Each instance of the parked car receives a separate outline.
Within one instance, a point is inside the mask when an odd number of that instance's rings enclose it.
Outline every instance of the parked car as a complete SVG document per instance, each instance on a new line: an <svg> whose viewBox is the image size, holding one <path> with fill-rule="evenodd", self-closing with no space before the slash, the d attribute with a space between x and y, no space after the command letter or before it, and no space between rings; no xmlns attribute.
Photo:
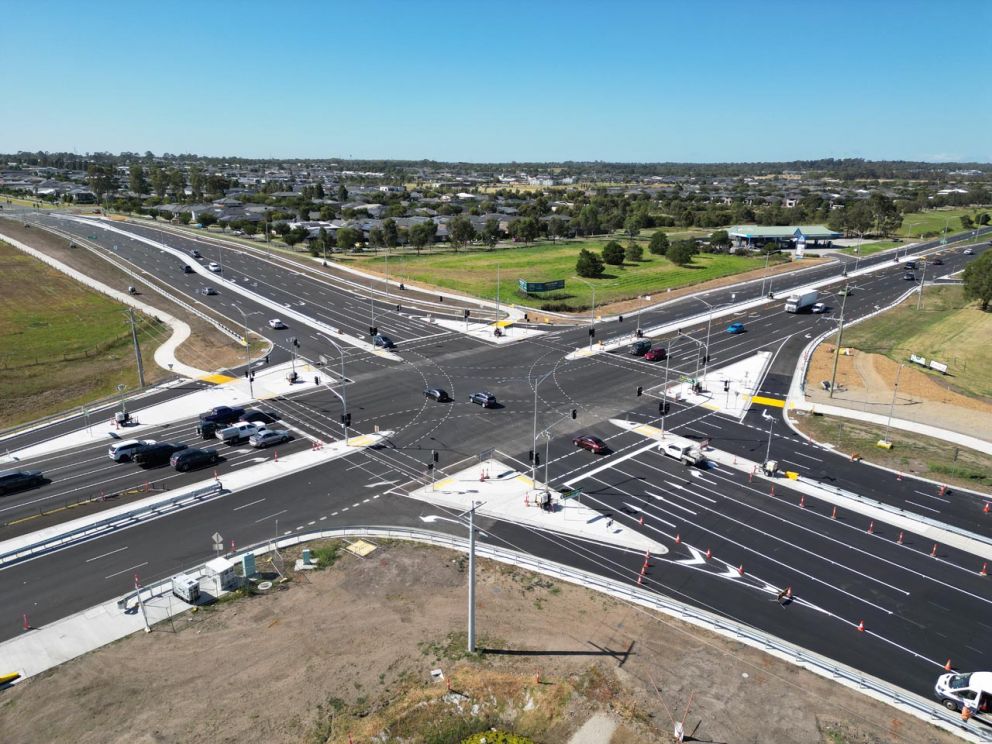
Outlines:
<svg viewBox="0 0 992 744"><path fill-rule="evenodd" d="M446 391L440 388L427 388L424 392L425 398L434 400L437 402L450 402L451 398Z"/></svg>
<svg viewBox="0 0 992 744"><path fill-rule="evenodd" d="M215 262L210 262L208 265L208 269L212 272L221 273L221 268L219 264Z"/></svg>
<svg viewBox="0 0 992 744"><path fill-rule="evenodd" d="M819 302L812 305L811 312L815 314L819 314L828 312L828 308L823 302Z"/></svg>
<svg viewBox="0 0 992 744"><path fill-rule="evenodd" d="M727 327L726 332L730 334L739 334L745 332L745 327L744 323L740 322L734 322Z"/></svg>
<svg viewBox="0 0 992 744"><path fill-rule="evenodd" d="M641 339L632 343L628 348L629 353L634 356L644 356L651 348L651 341L646 339Z"/></svg>
<svg viewBox="0 0 992 744"><path fill-rule="evenodd" d="M108 456L116 462L127 462L131 461L135 453L145 447L156 444L156 440L141 440L132 439L113 443L108 450Z"/></svg>
<svg viewBox="0 0 992 744"><path fill-rule="evenodd" d="M186 472L190 470L213 465L217 463L219 459L218 451L214 449L187 448L187 449L174 453L170 459L170 465L180 472Z"/></svg>
<svg viewBox="0 0 992 744"><path fill-rule="evenodd" d="M188 265L183 265L182 268L182 272L185 274L190 274L194 273L192 267Z"/></svg>
<svg viewBox="0 0 992 744"><path fill-rule="evenodd" d="M667 357L667 351L665 347L655 347L650 349L644 354L643 359L650 362L659 361L664 361Z"/></svg>
<svg viewBox="0 0 992 744"><path fill-rule="evenodd" d="M373 346L378 348L389 349L395 348L395 344L388 336L381 334L376 334L373 338Z"/></svg>
<svg viewBox="0 0 992 744"><path fill-rule="evenodd" d="M279 318L275 318L268 321L269 326L274 329L286 329L287 327L285 323Z"/></svg>
<svg viewBox="0 0 992 744"><path fill-rule="evenodd" d="M249 443L252 447L259 448L264 448L286 442L291 441L291 434L286 430L266 429L250 437Z"/></svg>
<svg viewBox="0 0 992 744"><path fill-rule="evenodd" d="M244 408L237 407L219 406L199 415L200 422L208 422L220 424L230 424L239 419L245 412Z"/></svg>
<svg viewBox="0 0 992 744"><path fill-rule="evenodd" d="M218 294L217 290L211 286L206 286L201 289L201 294L209 296L216 295Z"/></svg>
<svg viewBox="0 0 992 744"><path fill-rule="evenodd" d="M573 438L573 445L579 448L585 449L597 454L603 454L608 452L608 446L600 438L590 435L580 435Z"/></svg>
<svg viewBox="0 0 992 744"><path fill-rule="evenodd" d="M487 408L495 408L497 405L497 401L495 396L488 392L472 392L469 397L469 402L477 404Z"/></svg>
<svg viewBox="0 0 992 744"><path fill-rule="evenodd" d="M165 442L162 442L143 448L135 453L132 458L135 463L144 468L154 467L168 463L175 453L188 448L187 444Z"/></svg>
<svg viewBox="0 0 992 744"><path fill-rule="evenodd" d="M33 470L27 471L8 471L0 472L0 495L5 495L9 493L29 488L37 487L43 485L45 481L44 477L41 471Z"/></svg>

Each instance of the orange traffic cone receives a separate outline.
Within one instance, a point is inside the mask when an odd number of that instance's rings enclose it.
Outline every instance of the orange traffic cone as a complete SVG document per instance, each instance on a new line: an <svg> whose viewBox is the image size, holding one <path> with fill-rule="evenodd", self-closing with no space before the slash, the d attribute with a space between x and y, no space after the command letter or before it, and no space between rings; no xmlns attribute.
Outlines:
<svg viewBox="0 0 992 744"><path fill-rule="evenodd" d="M897 541L897 544L901 545L904 544L904 535L903 531L900 531Z"/></svg>
<svg viewBox="0 0 992 744"><path fill-rule="evenodd" d="M835 505L832 510L831 518L834 519L838 518L837 517L837 508Z"/></svg>
<svg viewBox="0 0 992 744"><path fill-rule="evenodd" d="M944 666L945 671L951 671L952 669L951 662L950 658L948 658Z"/></svg>
<svg viewBox="0 0 992 744"><path fill-rule="evenodd" d="M860 632L865 632L865 625L863 619L858 623L857 630Z"/></svg>
<svg viewBox="0 0 992 744"><path fill-rule="evenodd" d="M674 542L676 545L681 544L681 540L680 535L681 534L677 533L674 538Z"/></svg>
<svg viewBox="0 0 992 744"><path fill-rule="evenodd" d="M740 576L743 576L744 574L744 569L743 564L740 564L739 568L737 569Z"/></svg>
<svg viewBox="0 0 992 744"><path fill-rule="evenodd" d="M938 547L938 543L934 543L933 547L930 553L931 558L932 557L936 557Z"/></svg>
<svg viewBox="0 0 992 744"><path fill-rule="evenodd" d="M712 556L711 548L707 548L706 555L705 553L705 557L708 561Z"/></svg>
<svg viewBox="0 0 992 744"><path fill-rule="evenodd" d="M873 520L871 520L867 530L868 535L869 534L874 534L874 524Z"/></svg>
<svg viewBox="0 0 992 744"><path fill-rule="evenodd" d="M988 514L992 509L992 505L988 502L984 503L983 512L984 513Z"/></svg>
<svg viewBox="0 0 992 744"><path fill-rule="evenodd" d="M802 495L799 504L800 508L805 508L806 504L805 503L805 497L806 496Z"/></svg>
<svg viewBox="0 0 992 744"><path fill-rule="evenodd" d="M987 562L983 562L982 568L979 572L980 576L986 576L988 575Z"/></svg>
<svg viewBox="0 0 992 744"><path fill-rule="evenodd" d="M639 524L642 525L644 524L644 518L642 514L639 518Z"/></svg>

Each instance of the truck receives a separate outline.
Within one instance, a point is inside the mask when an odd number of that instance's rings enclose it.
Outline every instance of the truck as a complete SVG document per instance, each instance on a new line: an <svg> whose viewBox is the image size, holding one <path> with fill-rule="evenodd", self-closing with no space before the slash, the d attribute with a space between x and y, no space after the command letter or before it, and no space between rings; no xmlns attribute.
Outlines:
<svg viewBox="0 0 992 744"><path fill-rule="evenodd" d="M227 445L234 445L248 440L252 436L265 430L265 424L260 421L254 421L252 422L238 422L228 427L217 430L215 436Z"/></svg>
<svg viewBox="0 0 992 744"><path fill-rule="evenodd" d="M706 458L699 446L695 442L679 437L662 442L659 448L663 454L681 461L688 466L700 466L706 464Z"/></svg>
<svg viewBox="0 0 992 744"><path fill-rule="evenodd" d="M972 716L992 726L992 672L982 672L962 673L952 672L943 674L938 677L934 689L935 696L948 710L961 711L967 706Z"/></svg>
<svg viewBox="0 0 992 744"><path fill-rule="evenodd" d="M199 582L195 579L186 574L180 574L172 578L172 590L173 594L182 600L190 604L195 604L199 598L200 594L200 589Z"/></svg>
<svg viewBox="0 0 992 744"><path fill-rule="evenodd" d="M817 302L818 293L815 289L804 293L790 295L787 299L784 308L786 312L793 313L797 313L802 312L810 308Z"/></svg>

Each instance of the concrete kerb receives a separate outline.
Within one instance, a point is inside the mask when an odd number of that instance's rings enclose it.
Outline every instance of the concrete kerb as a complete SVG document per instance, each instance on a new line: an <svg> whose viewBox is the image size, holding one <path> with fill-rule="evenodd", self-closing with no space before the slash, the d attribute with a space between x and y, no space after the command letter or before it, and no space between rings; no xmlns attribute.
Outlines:
<svg viewBox="0 0 992 744"><path fill-rule="evenodd" d="M175 348L188 337L191 331L187 323L165 312L148 305L126 293L115 290L95 280L50 256L0 232L0 238L6 242L77 281L121 303L135 308L153 317L161 319L172 328L172 334L169 340L157 349L154 356L157 364L165 369L192 379L198 379L210 374L180 362L174 356Z"/></svg>
<svg viewBox="0 0 992 744"><path fill-rule="evenodd" d="M239 285L236 281L232 281L211 272L195 262L190 264L199 275L222 281L224 286L245 297L278 313L282 316L288 317L314 329L325 333L347 344L393 361L402 361L402 357L376 348L370 343L297 311L268 299ZM175 257L185 261L187 257L176 249L157 241L125 231L105 221L97 221L79 218L69 218L88 224L95 224L103 229L146 244L169 253Z"/></svg>
<svg viewBox="0 0 992 744"><path fill-rule="evenodd" d="M956 715L927 699L891 685L877 678L749 626L655 593L551 561L537 559L517 552L477 542L476 552L479 556L551 577L655 611L763 652L851 689L977 744L992 741L992 736L979 729L970 728ZM23 669L20 664L34 662L37 668L24 669L25 677L34 675L143 629L138 613L124 614L124 610L136 601L138 592L131 592L96 607L78 613L0 644L0 664L6 668ZM275 549L291 547L316 540L359 538L402 540L467 552L469 543L466 539L426 530L388 528L371 526L320 531L271 540L227 556L234 563L249 554L259 557ZM189 606L169 600L168 607L158 607L163 597L171 592L171 577L139 591L146 610L158 610L149 621L157 623L188 611ZM97 623L104 635L98 638L90 630L97 616L127 618L126 623ZM197 578L205 573L202 565L184 572ZM73 631L85 637L81 644L72 645ZM57 644L61 653L53 659L50 649ZM34 648L46 648L46 654L40 656Z"/></svg>

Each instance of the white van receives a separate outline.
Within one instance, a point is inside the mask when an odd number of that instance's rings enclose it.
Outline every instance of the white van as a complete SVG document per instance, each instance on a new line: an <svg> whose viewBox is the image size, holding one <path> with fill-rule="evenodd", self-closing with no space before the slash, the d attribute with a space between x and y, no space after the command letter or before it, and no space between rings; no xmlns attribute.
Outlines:
<svg viewBox="0 0 992 744"><path fill-rule="evenodd" d="M952 673L940 675L934 687L936 697L947 709L961 711L965 705L971 709L972 716L992 726L992 672Z"/></svg>
<svg viewBox="0 0 992 744"><path fill-rule="evenodd" d="M131 460L136 451L146 445L154 444L156 440L139 440L131 439L118 442L110 446L108 451L108 455L114 462L127 462Z"/></svg>

